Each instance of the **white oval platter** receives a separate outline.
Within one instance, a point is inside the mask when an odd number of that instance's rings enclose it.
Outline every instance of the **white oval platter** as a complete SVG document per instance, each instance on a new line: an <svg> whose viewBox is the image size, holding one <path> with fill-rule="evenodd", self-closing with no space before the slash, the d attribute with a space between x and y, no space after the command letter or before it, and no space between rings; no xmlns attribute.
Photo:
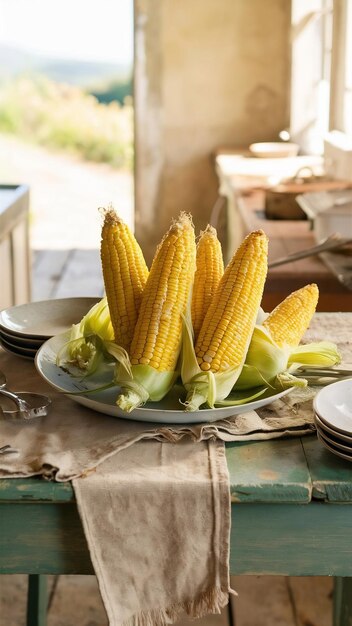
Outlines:
<svg viewBox="0 0 352 626"><path fill-rule="evenodd" d="M36 367L40 375L52 386L57 390L67 393L75 401L91 409L108 415L132 420L170 424L190 424L216 421L261 408L280 398L290 392L291 388L275 394L269 397L261 398L243 405L228 407L221 407L213 409L207 408L192 412L185 412L179 400L181 388L176 386L160 402L149 402L145 405L129 413L122 411L115 403L119 390L119 386L102 391L90 393L86 395L70 395L81 391L93 389L108 383L112 380L113 366L109 363L98 373L83 378L74 377L66 369L56 365L56 358L58 353L68 339L68 333L64 333L51 338L43 344L37 353L35 360Z"/></svg>

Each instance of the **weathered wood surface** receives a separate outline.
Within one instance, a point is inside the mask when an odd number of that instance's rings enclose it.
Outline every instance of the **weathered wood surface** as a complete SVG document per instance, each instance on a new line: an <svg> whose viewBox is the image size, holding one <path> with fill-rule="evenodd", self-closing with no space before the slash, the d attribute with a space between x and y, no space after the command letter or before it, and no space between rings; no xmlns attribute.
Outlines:
<svg viewBox="0 0 352 626"><path fill-rule="evenodd" d="M226 444L226 454L229 471L232 501L239 503L267 503L271 502L290 503L307 503L312 499L334 502L352 503L352 465L348 462L338 458L326 451L314 435L306 437L258 442ZM0 501L25 502L54 502L61 503L74 501L74 494L70 483L47 482L38 477L23 479L0 479Z"/></svg>
<svg viewBox="0 0 352 626"><path fill-rule="evenodd" d="M310 474L312 483L312 498L323 500L330 502L352 502L352 464L332 454L322 446L315 436L302 438L302 444Z"/></svg>
<svg viewBox="0 0 352 626"><path fill-rule="evenodd" d="M300 576L321 575L352 577L352 505L328 504L315 502L308 504L232 504L232 517L230 566L232 574L262 574ZM0 573L65 574L88 574L93 573L86 542L78 513L74 503L51 504L47 503L28 503L24 505L15 503L3 503L1 507L0 526Z"/></svg>
<svg viewBox="0 0 352 626"><path fill-rule="evenodd" d="M39 477L33 477L22 479L7 479L5 478L0 480L0 501L12 501L20 503L29 502L55 502L57 503L74 501L74 494L71 483L68 482L62 483L46 481Z"/></svg>
<svg viewBox="0 0 352 626"><path fill-rule="evenodd" d="M75 504L25 503L27 504L8 503L1 505L0 524L0 573L55 574L65 573L72 574L78 573L87 574L95 573L90 561L89 553L80 518Z"/></svg>
<svg viewBox="0 0 352 626"><path fill-rule="evenodd" d="M297 502L306 503L310 501L312 488L311 480L301 442L299 438L293 439L261 441L251 443L227 444L226 449L226 455L230 477L232 502Z"/></svg>
<svg viewBox="0 0 352 626"><path fill-rule="evenodd" d="M75 296L103 296L103 285L100 260L98 250L44 250L35 252L33 264L33 280L32 297L33 301Z"/></svg>
<svg viewBox="0 0 352 626"><path fill-rule="evenodd" d="M65 266L69 261L71 252L70 250L51 250L49 251L36 251L33 256L33 266L32 270L33 274L32 287L32 300L37 301L49 299L55 297L55 293L58 285L62 278L62 273Z"/></svg>
<svg viewBox="0 0 352 626"><path fill-rule="evenodd" d="M261 504L233 505L232 512L231 549L230 562L231 572L242 574L260 574L302 576L318 575L339 576L352 576L352 505L327 504L318 502L307 504Z"/></svg>

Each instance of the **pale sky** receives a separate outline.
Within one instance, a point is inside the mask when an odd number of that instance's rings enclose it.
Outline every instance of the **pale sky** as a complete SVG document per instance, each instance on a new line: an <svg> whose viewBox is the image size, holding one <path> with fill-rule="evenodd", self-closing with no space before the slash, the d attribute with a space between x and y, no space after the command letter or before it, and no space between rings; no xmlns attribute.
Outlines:
<svg viewBox="0 0 352 626"><path fill-rule="evenodd" d="M10 45L53 57L116 62L125 64L132 63L133 49L133 0L0 0L0 44Z"/></svg>

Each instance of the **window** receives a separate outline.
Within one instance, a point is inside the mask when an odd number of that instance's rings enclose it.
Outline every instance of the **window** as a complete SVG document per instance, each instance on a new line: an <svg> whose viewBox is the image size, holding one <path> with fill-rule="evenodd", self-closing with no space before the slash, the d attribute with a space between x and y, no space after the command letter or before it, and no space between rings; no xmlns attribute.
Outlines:
<svg viewBox="0 0 352 626"><path fill-rule="evenodd" d="M291 134L293 139L299 143L305 152L322 154L324 145L324 137L329 130L336 129L352 135L352 0L292 0L292 65L291 98Z"/></svg>
<svg viewBox="0 0 352 626"><path fill-rule="evenodd" d="M334 28L333 43L334 49L332 73L331 77L332 85L331 112L330 117L330 128L339 130L352 135L352 0L335 0L334 7Z"/></svg>

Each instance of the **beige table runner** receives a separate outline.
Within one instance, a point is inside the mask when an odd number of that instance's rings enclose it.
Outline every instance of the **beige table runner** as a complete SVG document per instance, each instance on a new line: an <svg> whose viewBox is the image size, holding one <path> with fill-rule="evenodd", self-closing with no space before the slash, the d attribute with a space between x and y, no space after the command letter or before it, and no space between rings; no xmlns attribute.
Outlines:
<svg viewBox="0 0 352 626"><path fill-rule="evenodd" d="M181 610L194 617L218 610L227 603L229 591L229 553L230 507L229 486L223 441L259 439L303 434L312 430L311 401L300 398L297 406L293 394L262 411L261 416L251 413L210 424L170 426L129 421L98 414L53 391L35 372L33 364L0 352L0 367L6 373L10 388L18 390L32 390L49 394L54 402L49 416L25 424L0 421L0 445L10 444L18 453L0 456L0 477L22 477L40 474L59 481L73 480L78 506L100 588L111 626L150 626L174 622ZM318 332L316 321L310 337L336 340L345 356L349 354L348 329L339 316L320 316Z"/></svg>
<svg viewBox="0 0 352 626"><path fill-rule="evenodd" d="M230 501L227 470L223 444L218 441L199 442L195 445L185 438L177 446L153 441L141 442L124 450L99 466L86 480L74 479L73 484L90 552L110 626L159 626L176 621L184 612L193 618L212 613L217 613L228 603L229 585L229 566Z"/></svg>

